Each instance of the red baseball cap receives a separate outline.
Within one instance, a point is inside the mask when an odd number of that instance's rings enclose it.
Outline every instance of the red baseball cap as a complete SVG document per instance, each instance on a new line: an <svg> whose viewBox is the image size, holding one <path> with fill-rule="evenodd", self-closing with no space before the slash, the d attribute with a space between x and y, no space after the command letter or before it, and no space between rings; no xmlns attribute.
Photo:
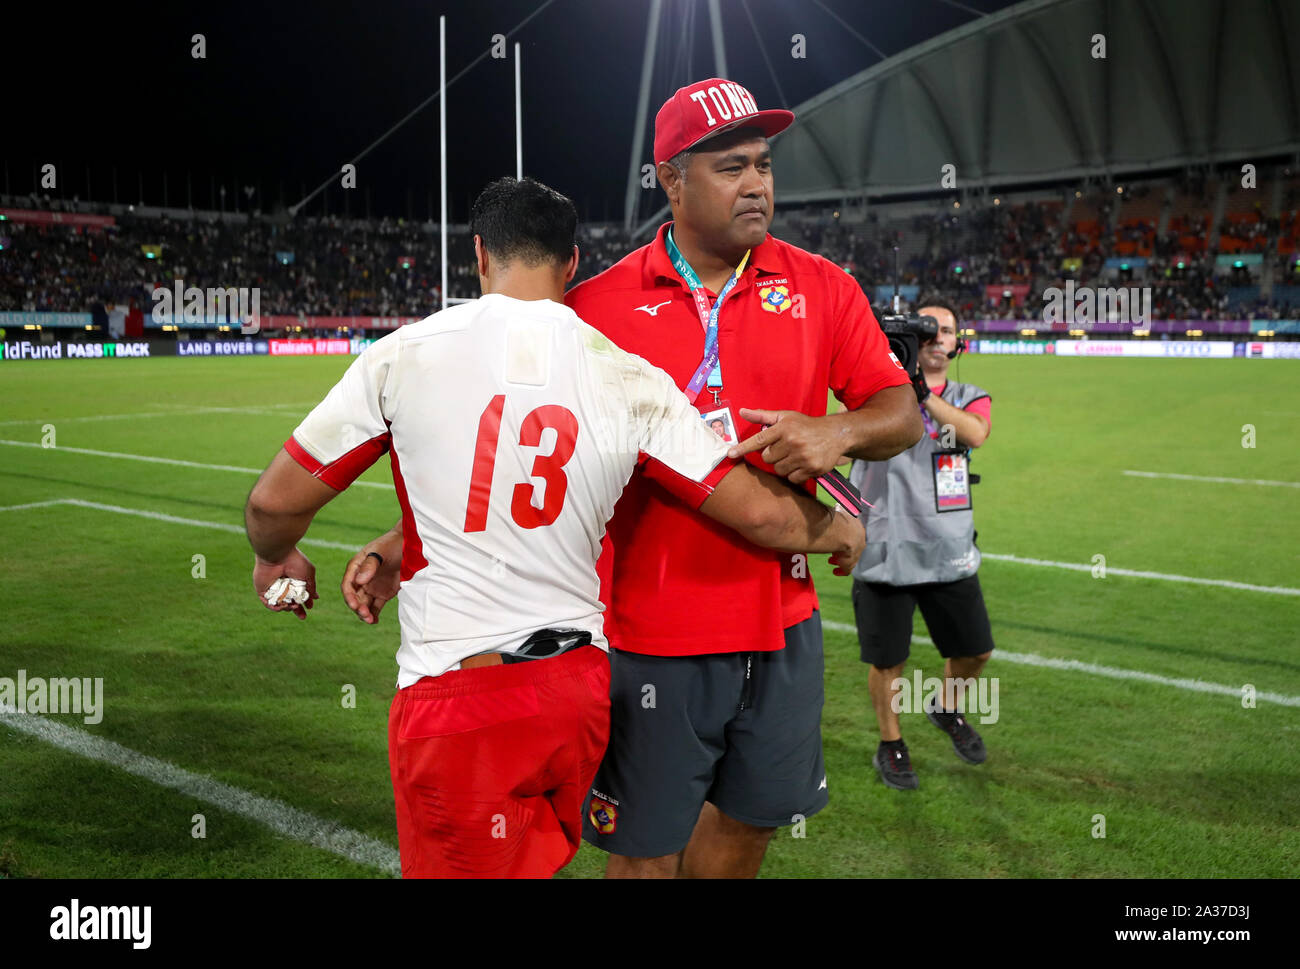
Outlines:
<svg viewBox="0 0 1300 969"><path fill-rule="evenodd" d="M782 109L758 110L755 100L748 90L734 82L719 78L710 78L679 89L662 106L656 116L655 125L654 154L656 164L667 161L679 153L714 135L739 127L756 127L769 137L781 132L794 121L794 113Z"/></svg>

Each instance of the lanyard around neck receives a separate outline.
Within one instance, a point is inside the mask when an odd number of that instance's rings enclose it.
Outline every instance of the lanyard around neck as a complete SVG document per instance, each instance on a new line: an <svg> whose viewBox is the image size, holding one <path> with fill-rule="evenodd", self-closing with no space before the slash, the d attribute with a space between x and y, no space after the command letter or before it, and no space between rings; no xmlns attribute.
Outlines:
<svg viewBox="0 0 1300 969"><path fill-rule="evenodd" d="M706 381L712 386L722 386L718 355L718 316L722 304L742 275L750 255L748 250L719 293L717 299L711 307L705 290L698 276L683 256L673 240L671 227L666 234L666 247L675 269L689 288L706 335L704 358L684 390L692 403L697 398Z"/></svg>

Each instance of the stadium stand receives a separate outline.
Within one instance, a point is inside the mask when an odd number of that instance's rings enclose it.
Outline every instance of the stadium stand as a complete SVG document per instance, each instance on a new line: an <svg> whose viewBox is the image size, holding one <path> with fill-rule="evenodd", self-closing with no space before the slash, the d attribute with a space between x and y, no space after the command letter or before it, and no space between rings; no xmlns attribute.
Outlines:
<svg viewBox="0 0 1300 969"><path fill-rule="evenodd" d="M778 209L772 232L825 257L851 273L871 296L894 281L894 246L899 249L902 285L943 292L971 319L1028 319L1041 314L1044 290L1074 280L1077 285L1150 285L1154 319L1281 318L1300 303L1292 286L1300 224L1300 182L1283 169L1264 190L1230 191L1234 182L1190 175L1109 186L1096 183L975 198L898 201L842 209L816 204ZM80 312L134 302L148 311L153 289L180 277L188 287L259 287L264 315L423 317L441 305L437 225L400 219L357 219L166 212L53 202L30 197L5 199L0 208L10 216L0 226L0 310ZM582 225L579 280L603 271L636 244L617 223ZM472 245L465 226L449 230L449 296L462 299L478 295ZM106 214L113 210L111 226L52 224L21 213L61 211ZM1223 265L1215 256L1256 255L1249 265ZM1290 208L1270 213L1271 198Z"/></svg>

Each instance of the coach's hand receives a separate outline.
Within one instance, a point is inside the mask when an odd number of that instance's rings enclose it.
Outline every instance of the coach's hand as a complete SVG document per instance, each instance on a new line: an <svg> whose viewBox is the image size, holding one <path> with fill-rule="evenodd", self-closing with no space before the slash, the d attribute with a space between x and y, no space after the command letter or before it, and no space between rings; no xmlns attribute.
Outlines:
<svg viewBox="0 0 1300 969"><path fill-rule="evenodd" d="M384 604L398 594L400 583L401 543L400 534L394 542L394 533L390 533L369 543L353 556L345 570L341 586L341 590L347 606L363 621L374 625ZM382 557L382 562L374 556L372 552Z"/></svg>
<svg viewBox="0 0 1300 969"><path fill-rule="evenodd" d="M775 474L785 477L794 484L800 484L826 473L836 467L850 442L846 437L843 423L836 418L818 418L787 410L773 411L740 408L740 415L744 420L768 426L730 449L729 456L735 458L759 450L763 461L772 466Z"/></svg>
<svg viewBox="0 0 1300 969"><path fill-rule="evenodd" d="M315 581L315 566L295 547L283 561L272 563L255 556L253 579L255 589L263 606L273 611L291 611L301 619L306 619L306 610L311 608L318 597ZM287 577L303 580L307 586L309 598L305 606L284 604L272 606L267 604L263 596L273 583L282 577Z"/></svg>

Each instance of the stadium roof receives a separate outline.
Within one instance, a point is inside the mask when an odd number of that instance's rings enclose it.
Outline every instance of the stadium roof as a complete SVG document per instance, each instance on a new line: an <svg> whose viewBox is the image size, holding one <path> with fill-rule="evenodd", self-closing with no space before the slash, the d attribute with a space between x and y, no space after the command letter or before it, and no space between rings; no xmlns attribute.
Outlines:
<svg viewBox="0 0 1300 969"><path fill-rule="evenodd" d="M1300 151L1300 4L1271 0L1031 0L946 33L877 64L795 107L797 123L772 143L780 203L939 191L942 165L956 165L957 186L1010 184L1258 158ZM1095 34L1105 35L1105 60L1092 57Z"/></svg>

